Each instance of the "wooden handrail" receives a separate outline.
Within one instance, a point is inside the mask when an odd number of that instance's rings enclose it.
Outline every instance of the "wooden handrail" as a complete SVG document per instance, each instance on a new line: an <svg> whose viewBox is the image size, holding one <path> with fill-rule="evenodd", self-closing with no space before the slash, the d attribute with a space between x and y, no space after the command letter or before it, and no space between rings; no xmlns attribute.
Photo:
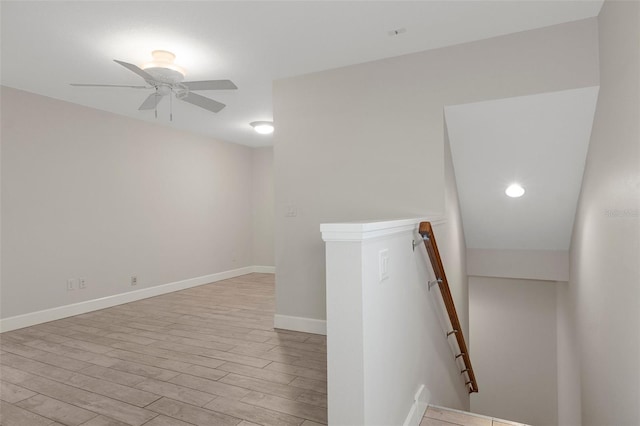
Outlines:
<svg viewBox="0 0 640 426"><path fill-rule="evenodd" d="M470 385L469 393L478 392L478 387L461 327L450 290L431 224L430 222L421 222L419 226L419 233L421 234L435 274L436 281L439 285L441 293L453 330L447 334L447 338L450 334L455 334L456 339L460 352L455 359L462 357L465 367L462 373L468 374L469 381L465 383Z"/></svg>

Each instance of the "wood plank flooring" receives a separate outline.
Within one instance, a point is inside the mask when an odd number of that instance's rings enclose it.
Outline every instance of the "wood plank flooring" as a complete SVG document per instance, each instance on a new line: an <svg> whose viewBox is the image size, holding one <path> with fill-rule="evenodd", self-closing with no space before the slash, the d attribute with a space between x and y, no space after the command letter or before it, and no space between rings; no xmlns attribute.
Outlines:
<svg viewBox="0 0 640 426"><path fill-rule="evenodd" d="M251 274L6 333L0 334L0 424L6 426L70 425L101 426L143 425L147 426L226 425L232 426L273 425L312 426L327 424L326 340L324 336L273 329L274 299L274 280L272 274Z"/></svg>
<svg viewBox="0 0 640 426"><path fill-rule="evenodd" d="M426 411L422 420L419 426L528 426L520 423L479 415L472 413L435 406L429 406Z"/></svg>

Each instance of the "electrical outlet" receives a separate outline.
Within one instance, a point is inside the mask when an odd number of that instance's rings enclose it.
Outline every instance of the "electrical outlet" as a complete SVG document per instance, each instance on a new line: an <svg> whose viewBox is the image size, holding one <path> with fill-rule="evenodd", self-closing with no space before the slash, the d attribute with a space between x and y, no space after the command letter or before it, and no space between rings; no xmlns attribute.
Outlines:
<svg viewBox="0 0 640 426"><path fill-rule="evenodd" d="M68 279L67 282L67 291L74 291L77 286L77 280L75 279Z"/></svg>
<svg viewBox="0 0 640 426"><path fill-rule="evenodd" d="M79 278L78 281L78 287L79 289L83 289L86 288L87 284L87 279L85 278Z"/></svg>
<svg viewBox="0 0 640 426"><path fill-rule="evenodd" d="M136 286L138 283L138 277L136 276L131 276L131 281L130 279L131 286Z"/></svg>

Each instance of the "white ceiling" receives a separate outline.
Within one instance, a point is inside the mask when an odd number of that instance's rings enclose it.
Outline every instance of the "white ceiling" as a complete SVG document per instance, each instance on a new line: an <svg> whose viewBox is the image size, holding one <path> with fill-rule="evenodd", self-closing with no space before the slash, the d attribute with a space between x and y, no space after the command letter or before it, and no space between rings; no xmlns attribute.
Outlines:
<svg viewBox="0 0 640 426"><path fill-rule="evenodd" d="M445 113L462 213L467 248L549 250L569 250L571 235L577 201L579 196L598 93L598 87L572 90L446 107ZM527 190L521 198L509 198L504 193L507 186L515 181L519 183Z"/></svg>
<svg viewBox="0 0 640 426"><path fill-rule="evenodd" d="M115 1L40 2L24 1L0 3L2 48L0 81L5 85L87 106L251 146L271 145L271 136L256 135L247 124L252 121L272 119L271 87L274 79L307 73L506 34L596 16L603 0L593 1L379 1L288 1L284 2L208 1L191 2ZM184 102L174 102L174 121L169 124L166 100L160 105L158 120L154 119L153 112L136 110L148 93L139 90L116 88L72 88L68 83L143 84L139 77L115 63L113 58L140 65L150 60L150 52L156 49L170 50L177 55L176 63L187 69L187 80L232 79L240 89L232 92L198 92L228 105L216 115ZM405 33L391 38L387 32L405 27Z"/></svg>

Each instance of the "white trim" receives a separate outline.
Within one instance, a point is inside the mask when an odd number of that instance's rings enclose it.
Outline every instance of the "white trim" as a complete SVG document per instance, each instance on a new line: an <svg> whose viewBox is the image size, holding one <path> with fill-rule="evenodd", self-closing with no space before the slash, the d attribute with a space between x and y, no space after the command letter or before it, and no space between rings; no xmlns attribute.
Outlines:
<svg viewBox="0 0 640 426"><path fill-rule="evenodd" d="M235 277L252 273L268 273L272 267L255 266L246 267L202 276L128 292L105 297L24 314L6 318L0 320L0 332L9 331L85 313L164 294Z"/></svg>
<svg viewBox="0 0 640 426"><path fill-rule="evenodd" d="M419 223L425 221L430 221L434 226L446 222L445 218L439 215L434 215L429 217L403 219L384 221L358 222L336 223L325 223L320 225L320 230L324 241L361 241L404 232L417 230Z"/></svg>
<svg viewBox="0 0 640 426"><path fill-rule="evenodd" d="M275 272L275 266L252 266L252 272L255 273L270 273L274 274Z"/></svg>
<svg viewBox="0 0 640 426"><path fill-rule="evenodd" d="M429 404L430 398L430 393L423 383L420 387L416 393L414 398L414 402L411 407L409 412L402 426L419 426L426 411Z"/></svg>
<svg viewBox="0 0 640 426"><path fill-rule="evenodd" d="M274 317L274 328L317 334L326 335L327 333L326 320L312 319L314 318L299 317L275 314Z"/></svg>

